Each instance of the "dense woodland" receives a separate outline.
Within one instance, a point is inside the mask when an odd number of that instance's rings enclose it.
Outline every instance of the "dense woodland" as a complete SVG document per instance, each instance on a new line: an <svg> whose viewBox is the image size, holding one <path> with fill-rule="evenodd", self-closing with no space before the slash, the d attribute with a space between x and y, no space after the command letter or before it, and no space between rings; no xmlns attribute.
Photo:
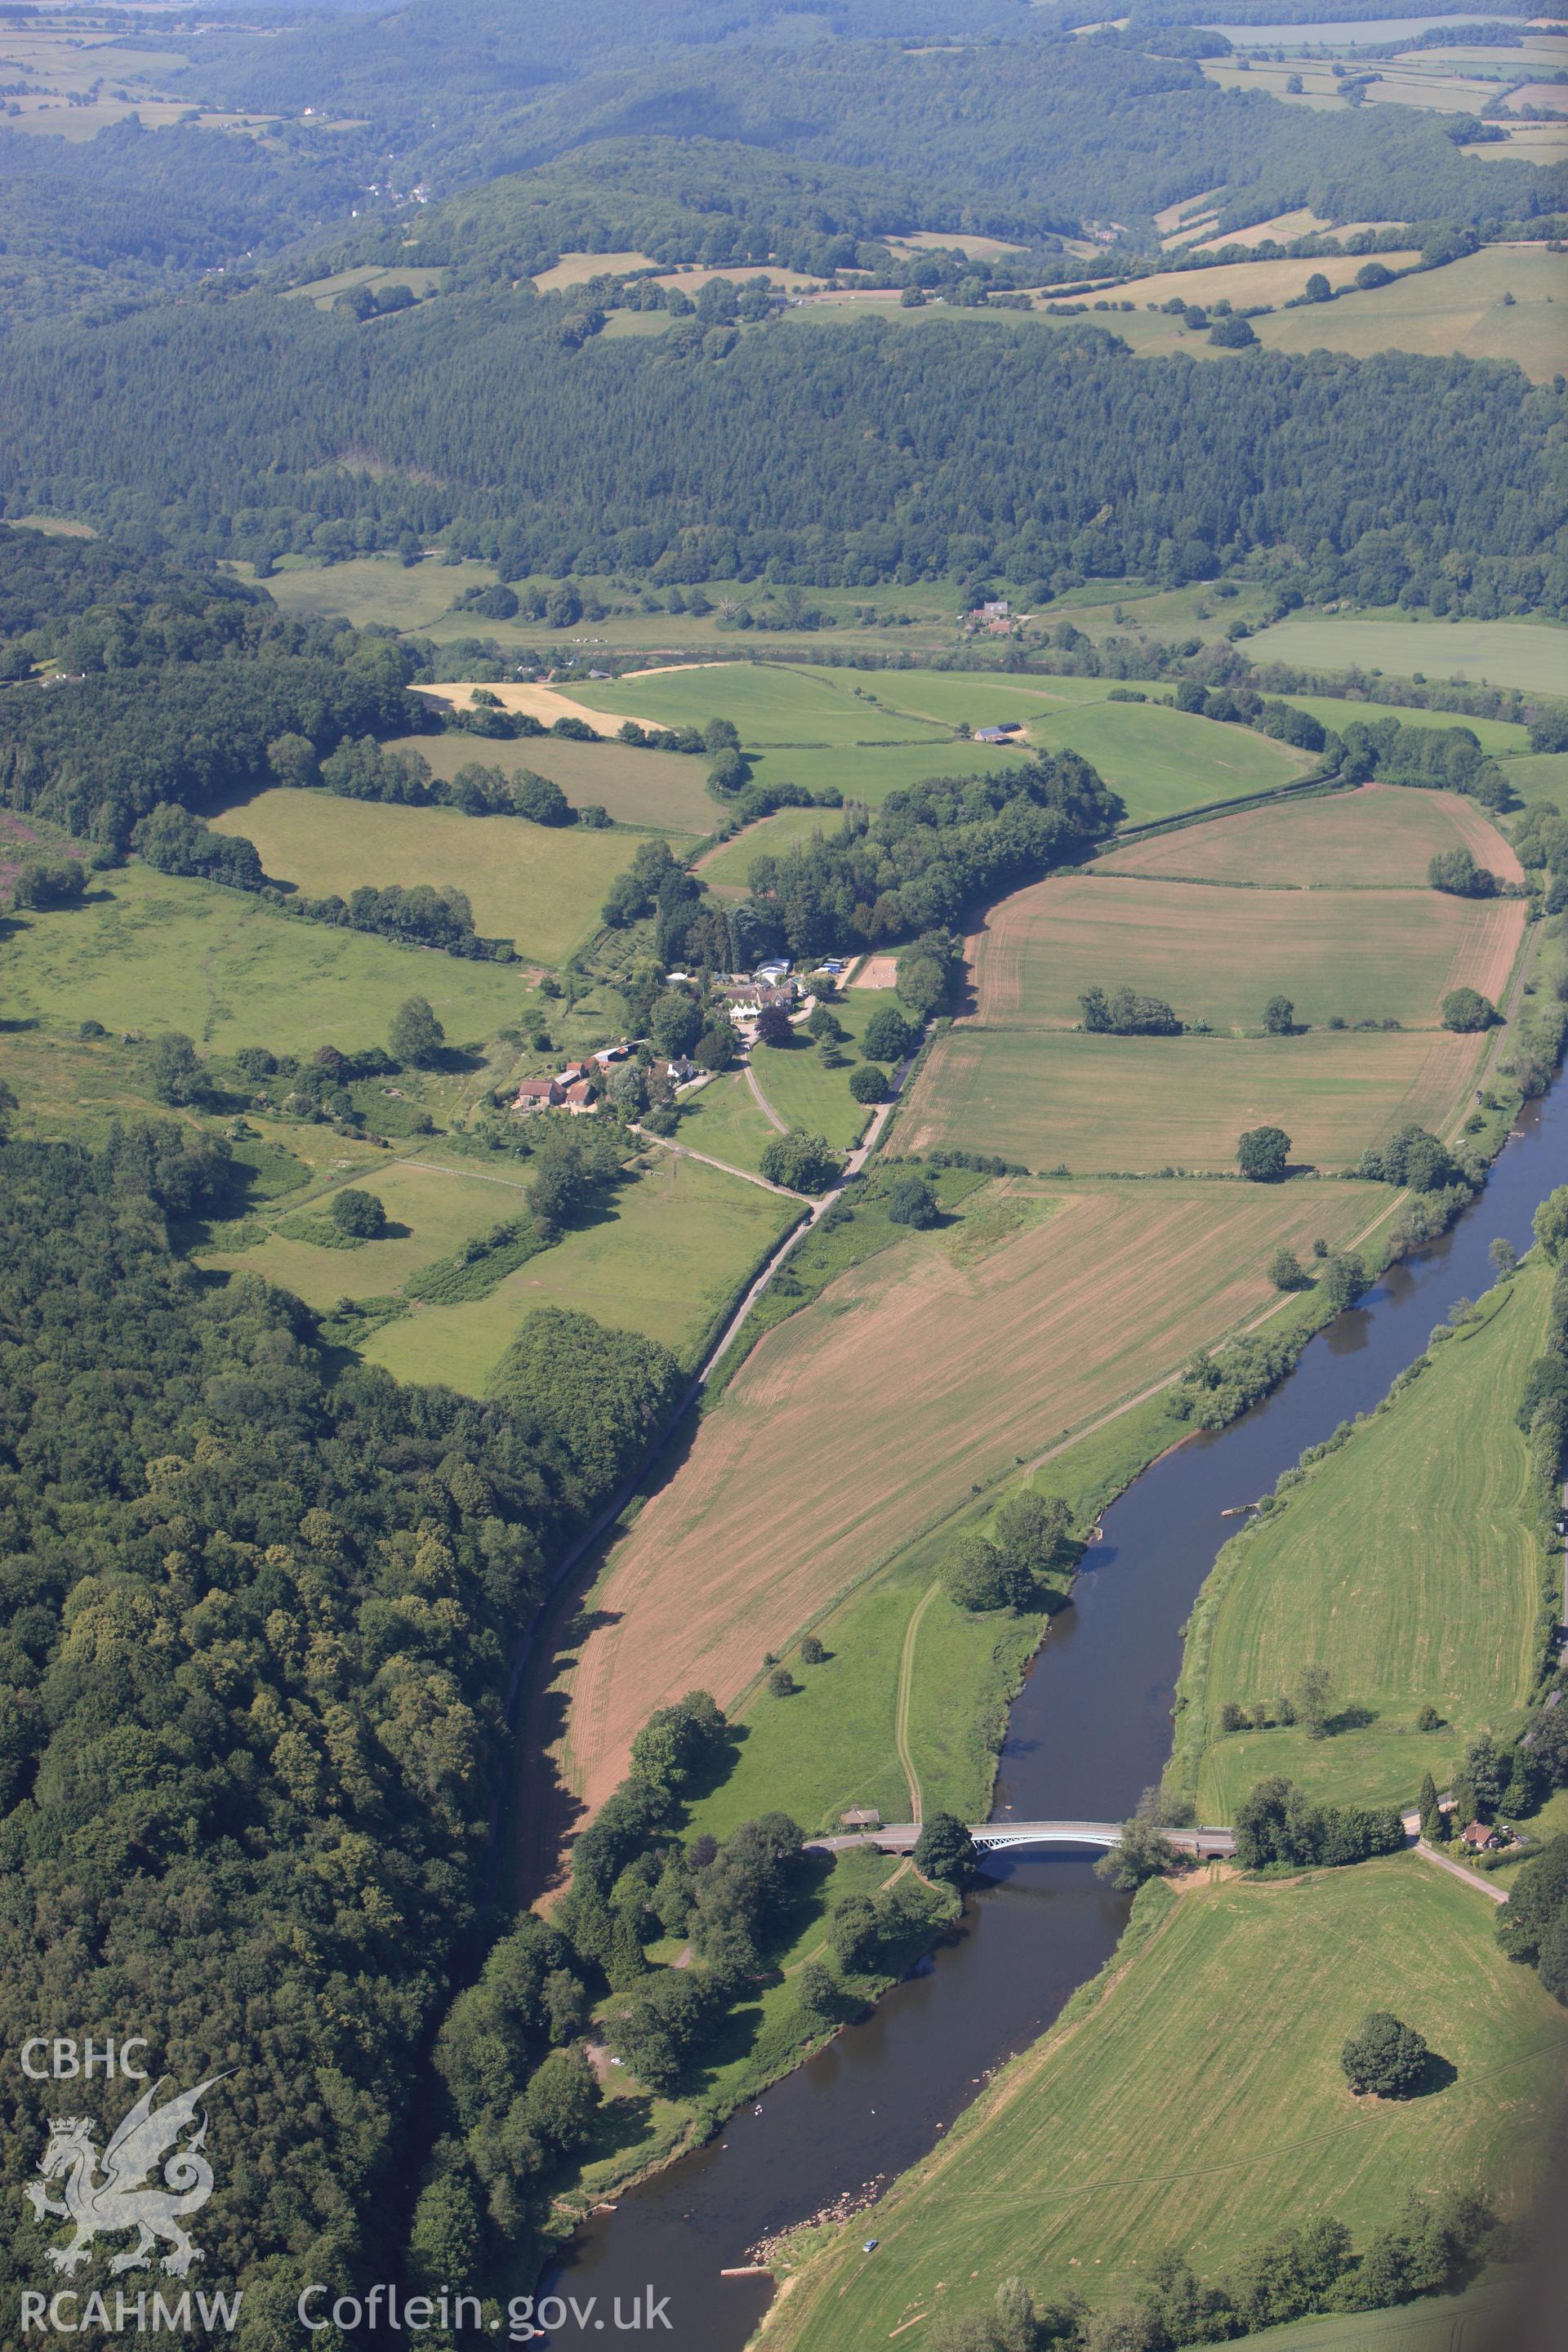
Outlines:
<svg viewBox="0 0 1568 2352"><path fill-rule="evenodd" d="M1175 359L1134 361L1104 331L1078 327L1047 338L935 323L915 334L870 320L818 337L777 324L667 348L663 339L563 345L542 306L499 296L427 304L373 322L263 299L140 315L98 331L19 329L9 342L1 479L15 511L57 509L162 532L187 553L268 555L294 546L345 554L452 527L458 546L493 545L503 572L633 570L668 582L761 575L855 585L998 565L1013 575L1204 578L1247 550L1289 542L1351 593L1397 596L1412 571L1489 565L1495 592L1560 610L1568 601L1549 454L1563 422L1563 394L1492 365L1388 354L1369 361L1256 352L1233 372ZM1433 471L1434 440L1453 460Z"/></svg>
<svg viewBox="0 0 1568 2352"><path fill-rule="evenodd" d="M426 2143L420 2075L408 2063L483 1951L482 1850L503 1758L501 1708L510 1643L543 1590L551 1555L626 1471L671 1397L676 1368L661 1350L573 1318L570 1405L521 1372L488 1405L360 1370L330 1380L300 1303L249 1278L213 1290L169 1248L168 1225L228 1196L225 1148L169 1128L118 1133L104 1152L15 1143L1 1150L0 1581L0 1972L9 2044L38 2032L146 2032L154 2062L187 2083L237 2067L212 2106L226 2159L202 2227L209 2275L246 2285L245 2346L291 2345L290 2283L397 2261ZM583 1997L544 1972L511 1995L513 2095L522 2100L539 2058L577 2030ZM3 2092L6 2179L31 2172L58 2091L9 2072ZM38 2250L31 2224L0 2244L0 2277L30 2279ZM550 2162L548 2131L530 2154L513 2138L514 2198ZM118 2118L120 2088L73 2084L77 2106ZM558 1335L546 1328L532 1350L546 1364ZM461 2044L463 2011L442 2046Z"/></svg>
<svg viewBox="0 0 1568 2352"><path fill-rule="evenodd" d="M331 761L345 741L428 730L437 723L427 704L405 691L421 656L391 635L287 619L267 597L207 567L200 575L107 541L50 539L33 531L0 531L0 673L16 681L0 694L0 800L115 851L125 848L135 823L163 803L201 811L273 776L268 746L292 737L313 766L317 753ZM44 686L28 681L35 660L54 658L62 675Z"/></svg>

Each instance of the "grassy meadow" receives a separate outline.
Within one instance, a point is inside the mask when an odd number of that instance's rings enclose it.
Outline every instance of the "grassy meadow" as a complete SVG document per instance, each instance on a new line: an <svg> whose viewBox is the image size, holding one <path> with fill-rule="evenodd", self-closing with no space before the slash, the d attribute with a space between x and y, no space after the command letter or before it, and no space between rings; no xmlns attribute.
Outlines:
<svg viewBox="0 0 1568 2352"><path fill-rule="evenodd" d="M97 877L80 906L14 917L6 943L4 1001L6 1016L69 1025L94 1018L111 1030L184 1030L202 1050L226 1055L249 1043L304 1055L331 1042L347 1050L384 1041L393 1012L411 993L426 995L454 1042L485 1036L517 1017L525 984L515 970L401 947L372 936L289 919L250 896L134 865Z"/></svg>
<svg viewBox="0 0 1568 2352"><path fill-rule="evenodd" d="M1339 731L1355 720L1372 724L1392 717L1404 727L1463 728L1474 733L1483 751L1500 758L1529 751L1529 729L1521 723L1391 703L1356 701L1342 697L1289 694L1277 698L1318 719L1325 727Z"/></svg>
<svg viewBox="0 0 1568 2352"><path fill-rule="evenodd" d="M1126 804L1126 824L1141 824L1176 814L1186 809L1265 791L1296 781L1316 763L1312 757L1247 730L1182 713L1163 703L1128 703L1105 700L1054 714L1032 726L1031 740L1045 751L1073 750L1090 762Z"/></svg>
<svg viewBox="0 0 1568 2352"><path fill-rule="evenodd" d="M503 1180L490 1171L422 1154L369 1164L361 1159L325 1185L320 1182L268 1205L267 1236L238 1250L203 1253L203 1266L225 1272L254 1272L301 1297L318 1312L328 1313L342 1296L371 1297L395 1294L413 1275L524 1208L524 1179L520 1172ZM289 1234L286 1228L296 1220L326 1222L332 1191L342 1181L363 1188L383 1200L390 1225L385 1236L347 1249Z"/></svg>
<svg viewBox="0 0 1568 2352"><path fill-rule="evenodd" d="M1524 621L1415 620L1394 615L1393 608L1376 607L1354 614L1291 618L1261 630L1247 644L1254 661L1275 660L1331 672L1373 667L1393 677L1412 677L1418 672L1445 682L1516 687L1527 692L1561 693L1568 660L1568 631L1559 625Z"/></svg>
<svg viewBox="0 0 1568 2352"><path fill-rule="evenodd" d="M1022 2058L1006 2066L933 2153L880 2200L869 2222L880 2244L875 2262L860 2254L868 2217L822 2232L822 2249L773 2313L768 2336L784 2351L860 2352L939 2309L978 2306L1004 2276L1021 2275L1042 2296L1077 2288L1100 2305L1137 2285L1154 2255L1174 2248L1207 2277L1231 2273L1260 2242L1319 2217L1347 2220L1359 2237L1398 2220L1407 2195L1487 2181L1504 2210L1521 2210L1540 2183L1568 2037L1563 2014L1529 1971L1509 1966L1494 1943L1492 1906L1411 1854L1266 1886L1223 1879L1142 1898L1149 1931L1132 1958ZM1407 2102L1355 2101L1337 2063L1341 2043L1371 2006L1397 2009L1457 2070L1446 2088Z"/></svg>
<svg viewBox="0 0 1568 2352"><path fill-rule="evenodd" d="M1511 900L1466 901L1429 890L1231 889L1106 874L1056 877L1015 894L992 910L980 937L973 978L982 1025L1079 1028L1080 990L1125 984L1172 1003L1179 1017L1226 1029L1258 1029L1267 1000L1279 991L1293 1002L1298 1024L1394 1017L1406 1027L1436 1025L1445 992L1469 983L1495 1000L1504 988L1525 922L1522 905Z"/></svg>
<svg viewBox="0 0 1568 2352"><path fill-rule="evenodd" d="M851 1042L840 1047L847 1058L841 1066L828 1068L803 1029L797 1029L795 1042L786 1048L757 1044L751 1052L752 1068L764 1097L786 1126L823 1134L834 1147L846 1150L858 1140L872 1115L871 1108L856 1102L847 1083L855 1063L863 1058L858 1048L871 1014L886 1005L900 1009L893 992L857 988L847 992L831 1009Z"/></svg>
<svg viewBox="0 0 1568 2352"><path fill-rule="evenodd" d="M369 1335L362 1352L405 1381L440 1382L480 1395L522 1317L537 1306L552 1305L587 1313L605 1324L657 1339L691 1363L715 1318L746 1276L798 1213L794 1204L753 1184L677 1155L650 1150L643 1172L555 1246L524 1264L485 1297L447 1306L419 1306ZM507 1214L508 1193L489 1187L492 1196L487 1224ZM358 1280L343 1280L336 1289L359 1292ZM345 1255L335 1259L346 1271L357 1262Z"/></svg>
<svg viewBox="0 0 1568 2352"><path fill-rule="evenodd" d="M1568 812L1568 752L1552 753L1528 753L1510 759L1505 771L1508 780L1524 803L1548 802L1562 811Z"/></svg>
<svg viewBox="0 0 1568 2352"><path fill-rule="evenodd" d="M1486 1039L1429 1033L1347 1034L1319 1032L1285 1039L1108 1037L962 1024L940 1040L920 1074L897 1128L897 1147L910 1151L955 1147L1016 1159L1039 1171L1064 1166L1073 1172L1234 1171L1239 1133L1261 1124L1282 1125L1292 1139L1292 1160L1338 1171L1354 1164L1364 1150L1412 1120L1440 1133L1450 1126L1487 1050Z"/></svg>
<svg viewBox="0 0 1568 2352"><path fill-rule="evenodd" d="M983 1818L989 1802L990 1757L982 1737L1000 1675L1016 1676L1037 1643L1044 1619L1005 1612L977 1616L956 1607L939 1588L928 1543L923 1562L913 1555L853 1594L815 1626L828 1657L816 1667L785 1656L798 1685L793 1696L778 1699L763 1685L751 1692L733 1718L743 1727L737 1763L726 1780L693 1809L692 1828L724 1838L742 1821L780 1807L812 1831L832 1831L850 1806L875 1805L888 1822L910 1819L910 1786L899 1742L907 1737L926 1812L945 1808L965 1820Z"/></svg>
<svg viewBox="0 0 1568 2352"><path fill-rule="evenodd" d="M617 824L668 829L695 836L710 831L721 815L720 805L706 789L707 759L547 736L510 740L490 740L454 732L393 739L386 748L418 752L437 777L449 780L468 763L500 768L510 776L528 769L555 781L575 808L598 803Z"/></svg>
<svg viewBox="0 0 1568 2352"><path fill-rule="evenodd" d="M253 565L240 562L228 566L237 576L260 586L281 610L294 618L309 620L341 616L356 627L377 622L407 632L422 632L465 591L495 584L494 567L468 561L451 565L428 560L407 567L393 556L369 555L326 565L302 557L284 557L266 581L256 582ZM489 626L478 615L466 615L468 635L485 635ZM349 272L343 282L379 276L375 271Z"/></svg>
<svg viewBox="0 0 1568 2352"><path fill-rule="evenodd" d="M510 939L521 955L557 965L599 927L600 908L612 880L626 868L641 838L612 830L540 826L517 817L468 817L457 811L351 800L323 792L272 786L212 820L216 829L253 840L268 875L312 896L348 895L360 885L451 884L468 893L479 934Z"/></svg>
<svg viewBox="0 0 1568 2352"><path fill-rule="evenodd" d="M878 705L879 688L858 688L849 674L774 663L725 662L642 672L621 682L584 685L582 698L591 706L618 719L634 715L665 726L702 725L716 715L732 719L747 749L781 745L826 747L942 740L952 731L931 720L889 717Z"/></svg>
<svg viewBox="0 0 1568 2352"><path fill-rule="evenodd" d="M1538 383L1562 372L1564 351L1563 305L1568 299L1568 256L1538 247L1492 246L1436 270L1418 272L1384 288L1342 293L1336 301L1280 311L1255 322L1259 340L1270 349L1296 353L1323 348L1363 358L1388 350L1513 362Z"/></svg>
<svg viewBox="0 0 1568 2352"><path fill-rule="evenodd" d="M1237 1537L1221 1556L1196 1612L1183 1682L1187 1696L1177 1769L1186 1780L1196 1764L1199 1818L1225 1822L1258 1777L1282 1772L1327 1801L1410 1803L1427 1770L1445 1787L1468 1740L1484 1726L1499 1729L1529 1696L1544 1559L1530 1520L1526 1446L1513 1413L1542 1339L1552 1268L1534 1258L1482 1302L1483 1318L1435 1347L1426 1369L1290 1491L1282 1510ZM1221 1706L1269 1706L1308 1663L1328 1671L1336 1711L1331 1737L1313 1741L1299 1727L1218 1734ZM1443 1727L1422 1734L1415 1719L1424 1705L1436 1707Z"/></svg>
<svg viewBox="0 0 1568 2352"><path fill-rule="evenodd" d="M689 1150L759 1174L762 1151L778 1131L758 1106L742 1071L718 1076L695 1093L682 1097L678 1140Z"/></svg>

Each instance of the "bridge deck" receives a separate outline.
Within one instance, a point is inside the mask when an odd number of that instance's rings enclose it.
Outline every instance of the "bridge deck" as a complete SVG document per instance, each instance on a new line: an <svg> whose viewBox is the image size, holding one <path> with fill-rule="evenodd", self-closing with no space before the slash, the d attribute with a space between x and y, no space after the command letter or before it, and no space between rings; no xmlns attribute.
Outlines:
<svg viewBox="0 0 1568 2352"><path fill-rule="evenodd" d="M1087 1845L1105 1850L1121 1843L1121 1823L1066 1820L1018 1822L1004 1819L970 1826L970 1835L980 1851L996 1851L1024 1845ZM920 1834L917 1824L887 1824L866 1832L848 1832L807 1841L815 1850L834 1852L867 1845L889 1853L911 1853ZM1169 1828L1163 1833L1176 1849L1202 1859L1226 1857L1234 1852L1234 1834L1229 1829L1218 1827Z"/></svg>

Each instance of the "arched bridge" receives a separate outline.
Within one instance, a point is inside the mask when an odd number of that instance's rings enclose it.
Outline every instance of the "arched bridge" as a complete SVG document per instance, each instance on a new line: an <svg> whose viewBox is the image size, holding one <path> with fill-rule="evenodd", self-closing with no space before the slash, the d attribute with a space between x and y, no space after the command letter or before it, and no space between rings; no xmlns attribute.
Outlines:
<svg viewBox="0 0 1568 2352"><path fill-rule="evenodd" d="M1000 1820L970 1826L970 1834L977 1849L984 1853L1027 1846L1089 1846L1106 1851L1121 1843L1121 1823L1062 1820L1023 1822ZM910 1853L921 1833L917 1823L879 1826L807 1841L816 1850L835 1852L867 1845L889 1853ZM1163 1833L1176 1849L1201 1860L1226 1858L1234 1852L1234 1834L1228 1828L1166 1828Z"/></svg>

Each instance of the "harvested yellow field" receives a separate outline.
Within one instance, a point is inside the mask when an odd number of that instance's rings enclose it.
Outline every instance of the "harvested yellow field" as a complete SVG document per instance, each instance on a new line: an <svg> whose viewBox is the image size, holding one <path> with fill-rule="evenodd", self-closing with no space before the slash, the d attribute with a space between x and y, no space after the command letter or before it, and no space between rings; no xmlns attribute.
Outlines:
<svg viewBox="0 0 1568 2352"><path fill-rule="evenodd" d="M1521 881L1523 871L1511 847L1479 804L1458 795L1370 783L1352 792L1238 813L1119 849L1094 862L1096 873L1165 877L1212 882L1334 886L1424 887L1431 856L1461 845L1503 881ZM1358 717L1366 707L1344 706Z"/></svg>
<svg viewBox="0 0 1568 2352"><path fill-rule="evenodd" d="M1119 297L1158 304L1174 296L1208 310L1224 298L1237 308L1281 303L1304 292L1309 278L1321 271L1334 290L1352 286L1363 257L1345 257L1339 258L1280 258L1216 265L1198 272L1172 270L1129 281L1118 289ZM1385 266L1395 270L1411 266L1419 257L1413 249L1377 257Z"/></svg>
<svg viewBox="0 0 1568 2352"><path fill-rule="evenodd" d="M1407 1027L1436 1027L1444 993L1468 984L1495 1002L1506 986L1524 929L1527 907L1521 899L1464 900L1429 890L1237 889L1174 881L1087 875L1054 877L1014 894L993 910L973 948L976 1020L986 1026L1079 1028L1079 991L1125 985L1171 1003L1181 1019L1238 1030L1260 1026L1265 1002L1277 992L1291 999L1298 1025L1393 1017Z"/></svg>
<svg viewBox="0 0 1568 2352"><path fill-rule="evenodd" d="M564 290L602 275L623 275L634 270L657 268L657 261L637 250L621 250L605 253L565 253L552 268L534 277L532 283L541 293Z"/></svg>
<svg viewBox="0 0 1568 2352"><path fill-rule="evenodd" d="M1289 1038L1113 1036L959 1025L939 1041L916 1082L898 1130L900 1148L910 1152L957 1148L1014 1159L1034 1169L1107 1173L1162 1171L1234 1171L1239 1134L1259 1125L1279 1125L1291 1137L1293 1162L1336 1171L1355 1165L1363 1151L1412 1121L1440 1134L1450 1130L1488 1051L1488 1039L1431 1031L1365 1034L1318 1031Z"/></svg>
<svg viewBox="0 0 1568 2352"><path fill-rule="evenodd" d="M552 686L511 681L482 686L470 682L446 682L413 689L460 710L471 707L477 691L494 695L503 710L526 713L549 727L563 717L585 721L599 734L613 735L629 714L595 709ZM476 739L475 759L485 757L483 739ZM638 718L637 724L652 727L659 722Z"/></svg>

